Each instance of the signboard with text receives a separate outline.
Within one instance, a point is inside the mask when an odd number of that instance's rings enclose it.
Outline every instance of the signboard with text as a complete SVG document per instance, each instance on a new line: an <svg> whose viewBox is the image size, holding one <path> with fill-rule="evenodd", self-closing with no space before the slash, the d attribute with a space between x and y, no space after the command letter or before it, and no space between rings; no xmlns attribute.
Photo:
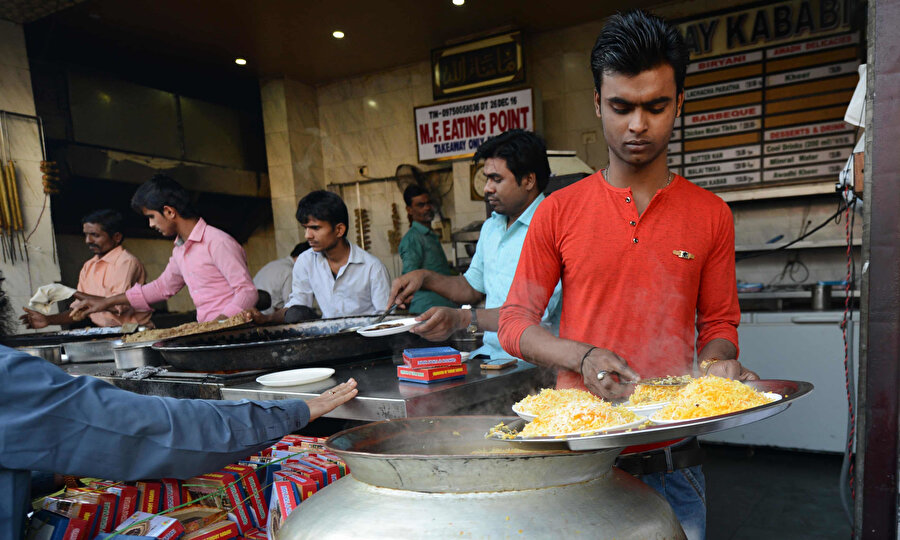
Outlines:
<svg viewBox="0 0 900 540"><path fill-rule="evenodd" d="M441 160L463 158L473 155L478 146L488 138L508 130L517 128L534 131L532 89L526 89L424 107L414 108L416 135L419 161Z"/></svg>

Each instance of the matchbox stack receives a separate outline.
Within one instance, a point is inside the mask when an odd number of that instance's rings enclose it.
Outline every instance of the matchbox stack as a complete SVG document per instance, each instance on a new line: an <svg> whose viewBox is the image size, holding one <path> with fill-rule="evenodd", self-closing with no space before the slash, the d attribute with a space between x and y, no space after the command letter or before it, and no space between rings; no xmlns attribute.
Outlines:
<svg viewBox="0 0 900 540"><path fill-rule="evenodd" d="M466 377L467 367L462 361L460 352L452 347L429 347L424 348L407 349L403 351L404 365L397 366L397 377L401 381L427 384Z"/></svg>
<svg viewBox="0 0 900 540"><path fill-rule="evenodd" d="M321 438L289 435L257 455L219 470L181 481L174 479L145 480L128 484L98 480L90 481L85 488L67 488L64 494L45 498L32 518L27 538L45 540L98 540L113 536L175 540L224 540L233 539L268 540L273 538L291 512L306 499L348 473L349 469L341 459L327 451Z"/></svg>

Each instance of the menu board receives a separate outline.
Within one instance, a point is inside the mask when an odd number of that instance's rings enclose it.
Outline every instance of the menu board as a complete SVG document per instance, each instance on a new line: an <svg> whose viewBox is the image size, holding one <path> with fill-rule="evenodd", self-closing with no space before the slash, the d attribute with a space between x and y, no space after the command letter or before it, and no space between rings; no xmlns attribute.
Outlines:
<svg viewBox="0 0 900 540"><path fill-rule="evenodd" d="M794 1L746 12L678 25L693 51L685 83L685 103L682 117L676 120L668 156L670 167L698 185L712 189L758 184L767 185L836 179L855 143L855 127L845 123L843 117L858 79L860 33L847 31L848 25L841 26L839 17L825 37L815 37L815 26L788 34L805 34L806 39L767 39L764 34L756 40L769 45L753 48L747 44L749 34L740 35L732 31L741 23L756 32L767 14L777 16L779 6L792 8L789 12L801 17L803 5L809 11L811 3ZM722 40L718 49L735 48L726 54L716 54L716 43L710 39L718 21L732 33ZM810 11L812 21L823 19ZM691 37L692 24L696 35Z"/></svg>

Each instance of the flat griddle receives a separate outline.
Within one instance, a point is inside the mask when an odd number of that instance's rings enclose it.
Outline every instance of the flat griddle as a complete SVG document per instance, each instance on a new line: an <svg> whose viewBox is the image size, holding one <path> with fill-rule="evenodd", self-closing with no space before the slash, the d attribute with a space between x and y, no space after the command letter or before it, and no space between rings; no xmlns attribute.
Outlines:
<svg viewBox="0 0 900 540"><path fill-rule="evenodd" d="M55 345L103 339L119 338L123 336L121 327L89 327L70 330L65 330L57 332L42 332L4 336L0 336L0 344L15 348L20 347L47 345Z"/></svg>
<svg viewBox="0 0 900 540"><path fill-rule="evenodd" d="M161 353L167 364L179 369L194 371L211 371L265 369L287 369L314 365L323 366L385 356L412 347L423 347L436 345L414 334L405 333L373 338L360 336L354 329L373 323L378 315L323 319L292 324L257 326L167 339L153 344L153 348ZM389 317L384 322L397 318Z"/></svg>

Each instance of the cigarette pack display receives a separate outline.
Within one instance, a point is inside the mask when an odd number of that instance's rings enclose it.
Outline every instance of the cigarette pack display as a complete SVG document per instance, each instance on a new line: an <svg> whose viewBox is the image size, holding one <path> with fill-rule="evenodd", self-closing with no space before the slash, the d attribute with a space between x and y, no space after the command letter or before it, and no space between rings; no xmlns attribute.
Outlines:
<svg viewBox="0 0 900 540"><path fill-rule="evenodd" d="M272 476L274 471L280 469L280 465L269 465L267 461L262 461L263 458L257 456L249 460L241 461L238 464L249 466L254 469L259 483L263 488L263 497L264 501L269 501L271 494L271 488L273 480Z"/></svg>
<svg viewBox="0 0 900 540"><path fill-rule="evenodd" d="M246 496L241 488L238 474L228 471L220 471L191 478L186 482L191 500L206 506L215 506L226 510L234 515L239 528L241 532L252 528L250 514L243 501Z"/></svg>
<svg viewBox="0 0 900 540"><path fill-rule="evenodd" d="M207 526L183 536L181 540L225 540L239 537L240 535L237 524L230 521L222 521Z"/></svg>
<svg viewBox="0 0 900 540"><path fill-rule="evenodd" d="M92 537L101 532L111 532L115 526L117 497L115 494L103 491L98 491L82 488L66 489L66 495L78 500L95 504L97 505L96 516L91 534Z"/></svg>
<svg viewBox="0 0 900 540"><path fill-rule="evenodd" d="M182 525L186 533L190 533L212 524L223 521L227 518L226 512L221 509L196 505L192 505L187 507L167 512L166 516L177 519Z"/></svg>
<svg viewBox="0 0 900 540"><path fill-rule="evenodd" d="M246 503L250 510L251 516L256 527L264 527L267 520L268 509L264 499L262 489L255 471L252 467L246 465L236 464L225 466L224 470L238 474L244 491L249 498Z"/></svg>
<svg viewBox="0 0 900 540"><path fill-rule="evenodd" d="M64 516L73 520L80 520L86 523L88 528L84 532L84 537L89 537L93 531L96 522L98 510L98 503L94 502L82 500L76 497L67 495L60 497L47 497L43 500L42 509Z"/></svg>
<svg viewBox="0 0 900 540"><path fill-rule="evenodd" d="M249 531L243 535L243 538L249 540L268 540L267 533L263 530L257 529Z"/></svg>
<svg viewBox="0 0 900 540"><path fill-rule="evenodd" d="M460 378L464 378L467 373L467 366L464 364L456 366L451 366L428 368L413 368L402 366L397 366L397 375L399 380L407 382L425 383L426 384Z"/></svg>
<svg viewBox="0 0 900 540"><path fill-rule="evenodd" d="M182 488L181 483L179 480L171 478L164 478L160 480L162 485L161 500L161 510L167 510L178 507L184 502L182 499Z"/></svg>
<svg viewBox="0 0 900 540"><path fill-rule="evenodd" d="M101 481L90 484L93 489L105 489L105 491L115 494L117 498L116 516L114 522L114 527L118 526L134 513L137 509L139 493L136 487L116 483L107 481Z"/></svg>
<svg viewBox="0 0 900 540"><path fill-rule="evenodd" d="M406 366L412 368L421 368L460 365L462 361L460 352L452 347L429 347L423 348L404 349L403 353L403 358Z"/></svg>
<svg viewBox="0 0 900 540"><path fill-rule="evenodd" d="M297 485L290 481L286 481L276 480L273 485L272 496L270 503L269 516L267 527L269 538L276 538L278 531L291 512L300 504L301 500Z"/></svg>
<svg viewBox="0 0 900 540"><path fill-rule="evenodd" d="M276 478L280 481L290 481L295 484L300 495L301 501L305 500L317 492L318 488L314 480L299 473L288 470L283 470L276 474Z"/></svg>
<svg viewBox="0 0 900 540"><path fill-rule="evenodd" d="M32 518L26 537L30 539L53 540L89 540L89 532L90 526L87 521L80 519L67 517L47 510L39 510Z"/></svg>
<svg viewBox="0 0 900 540"><path fill-rule="evenodd" d="M321 489L329 483L328 478L328 474L324 467L315 466L312 464L296 459L298 460L293 460L289 463L285 462L284 468L290 468L295 471L316 481L319 489Z"/></svg>
<svg viewBox="0 0 900 540"><path fill-rule="evenodd" d="M143 512L136 512L113 531L123 536L147 536L164 540L174 540L180 537L184 533L184 529L177 519L166 516L159 516Z"/></svg>
<svg viewBox="0 0 900 540"><path fill-rule="evenodd" d="M341 472L340 476L342 477L347 475L350 471L349 466L340 458L337 455L326 452L316 452L309 455L322 458L337 464L339 467Z"/></svg>
<svg viewBox="0 0 900 540"><path fill-rule="evenodd" d="M330 484L342 477L341 470L337 464L321 458L312 456L309 456L300 461L303 463L309 464L315 467L319 467L325 470L327 477L327 484Z"/></svg>
<svg viewBox="0 0 900 540"><path fill-rule="evenodd" d="M161 501L162 483L157 481L140 481L134 483L140 493L139 506L140 511L152 514L158 513L161 508Z"/></svg>

